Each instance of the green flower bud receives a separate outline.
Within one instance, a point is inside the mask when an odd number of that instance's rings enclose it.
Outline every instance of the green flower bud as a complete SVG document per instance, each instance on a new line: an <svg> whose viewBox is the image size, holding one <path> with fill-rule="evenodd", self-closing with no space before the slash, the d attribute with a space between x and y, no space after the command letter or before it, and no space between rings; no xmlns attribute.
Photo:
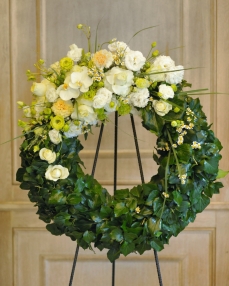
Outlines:
<svg viewBox="0 0 229 286"><path fill-rule="evenodd" d="M174 84L172 84L171 87L175 93L177 90L177 86Z"/></svg>
<svg viewBox="0 0 229 286"><path fill-rule="evenodd" d="M76 120L74 120L73 123L77 126L81 125L80 124L80 121Z"/></svg>
<svg viewBox="0 0 229 286"><path fill-rule="evenodd" d="M148 62L146 62L144 66L146 69L150 68L151 64Z"/></svg>
<svg viewBox="0 0 229 286"><path fill-rule="evenodd" d="M33 151L34 153L40 150L39 146L37 145L36 144L33 148Z"/></svg>
<svg viewBox="0 0 229 286"><path fill-rule="evenodd" d="M180 112L180 108L176 107L175 107L173 111L176 113Z"/></svg>
<svg viewBox="0 0 229 286"><path fill-rule="evenodd" d="M154 48L157 44L156 40L155 42L153 42L151 43L151 47Z"/></svg>
<svg viewBox="0 0 229 286"><path fill-rule="evenodd" d="M159 92L156 94L160 97L164 96L163 95L163 94Z"/></svg>
<svg viewBox="0 0 229 286"><path fill-rule="evenodd" d="M176 121L172 121L171 124L172 127L177 127L177 122Z"/></svg>
<svg viewBox="0 0 229 286"><path fill-rule="evenodd" d="M103 86L104 88L104 81L103 83L102 81L98 83L98 87L102 88Z"/></svg>
<svg viewBox="0 0 229 286"><path fill-rule="evenodd" d="M70 128L69 125L65 124L63 128L64 133L65 132L69 131Z"/></svg>
<svg viewBox="0 0 229 286"><path fill-rule="evenodd" d="M17 101L18 107L19 108L21 108L25 106L26 104L25 103L21 101Z"/></svg>
<svg viewBox="0 0 229 286"><path fill-rule="evenodd" d="M41 127L37 127L39 128L36 128L33 130L36 135L41 135L42 134L44 129Z"/></svg>
<svg viewBox="0 0 229 286"><path fill-rule="evenodd" d="M50 108L45 108L43 111L44 114L49 115L53 112L52 111Z"/></svg>
<svg viewBox="0 0 229 286"><path fill-rule="evenodd" d="M157 57L159 55L159 51L157 50L156 50L152 53L152 57Z"/></svg>
<svg viewBox="0 0 229 286"><path fill-rule="evenodd" d="M82 29L83 27L83 25L82 24L78 24L77 27L78 29Z"/></svg>

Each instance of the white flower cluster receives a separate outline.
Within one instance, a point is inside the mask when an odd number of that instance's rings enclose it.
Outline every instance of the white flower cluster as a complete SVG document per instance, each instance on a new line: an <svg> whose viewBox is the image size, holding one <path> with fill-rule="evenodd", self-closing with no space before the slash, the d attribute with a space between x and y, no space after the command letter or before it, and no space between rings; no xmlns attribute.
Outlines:
<svg viewBox="0 0 229 286"><path fill-rule="evenodd" d="M40 124L45 120L52 128L48 127L48 133L50 140L53 144L59 144L64 136L68 138L76 137L90 131L91 126L96 125L99 120L105 121L111 112L118 111L120 116L129 113L136 113L141 115L141 110L148 106L149 110L153 110L160 116L165 116L174 107L169 102L175 95L174 91L177 90L175 85L181 83L184 71L182 66L176 66L173 60L167 56L157 56L153 63L148 62L141 52L131 50L126 43L120 42L115 39L108 45L108 49L103 49L99 50L94 53L83 53L83 50L75 44L70 45L70 49L65 57L51 65L47 70L48 71L41 82L34 82L31 88L34 98L32 106L23 105L23 110L24 114L27 118L31 118ZM181 137L177 144L182 144ZM151 92L154 87L156 89Z"/></svg>

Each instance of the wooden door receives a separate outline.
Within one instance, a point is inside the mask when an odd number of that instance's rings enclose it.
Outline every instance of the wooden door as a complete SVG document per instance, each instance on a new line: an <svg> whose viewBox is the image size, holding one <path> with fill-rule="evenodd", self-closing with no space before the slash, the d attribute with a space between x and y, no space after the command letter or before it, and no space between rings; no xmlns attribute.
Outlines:
<svg viewBox="0 0 229 286"><path fill-rule="evenodd" d="M225 0L153 0L127 0L123 1L93 0L0 0L0 22L1 26L0 41L1 46L0 53L1 72L0 81L0 142L4 142L20 134L16 120L22 116L17 109L17 100L30 101L30 83L26 82L25 70L33 68L33 63L41 57L49 64L64 56L70 44L75 43L86 48L86 41L83 35L75 28L78 23L90 24L93 33L98 22L102 19L99 30L99 39L101 43L115 37L126 43L137 30L154 25L158 27L140 33L130 43L131 49L140 50L146 55L151 42L156 41L161 54L169 54L178 64L182 64L186 67L202 67L185 72L185 78L192 83L194 88L202 88L209 87L211 92L217 91L228 94L229 64L228 58L229 48L229 38L228 21L229 2ZM45 228L45 224L38 220L35 207L29 202L26 191L20 190L15 178L15 173L20 164L18 153L20 138L0 146L0 286L33 286L68 285L75 247L75 243L66 237L53 237ZM224 189L212 199L210 206L176 238L172 238L170 244L159 255L164 286L229 285L229 176L224 181ZM136 254L118 260L116 264L116 286L159 285L152 251L141 256ZM140 179L129 118L125 117L119 121L118 188L139 184ZM85 286L90 285L103 286L111 285L111 264L106 258L106 254L80 250L78 262L73 285ZM228 95L218 94L200 98L210 122L214 122L213 128L223 145L221 168L228 170L229 141ZM113 170L113 118L106 127L95 177L105 186L112 191ZM153 146L156 138L141 128L140 120L136 120L136 124L146 181L158 170L152 159ZM84 145L83 158L90 173L98 131L94 133Z"/></svg>

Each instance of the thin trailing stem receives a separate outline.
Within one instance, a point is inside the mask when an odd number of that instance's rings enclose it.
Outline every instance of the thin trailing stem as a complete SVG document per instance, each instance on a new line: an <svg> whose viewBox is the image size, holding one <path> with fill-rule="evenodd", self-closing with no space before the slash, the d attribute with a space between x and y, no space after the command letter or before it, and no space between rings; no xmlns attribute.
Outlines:
<svg viewBox="0 0 229 286"><path fill-rule="evenodd" d="M171 136L168 130L167 131L167 132L169 139L171 147L173 151L174 156L176 161L177 166L179 175L181 176L182 174L178 158L177 157L176 151L174 147L173 148L173 144Z"/></svg>

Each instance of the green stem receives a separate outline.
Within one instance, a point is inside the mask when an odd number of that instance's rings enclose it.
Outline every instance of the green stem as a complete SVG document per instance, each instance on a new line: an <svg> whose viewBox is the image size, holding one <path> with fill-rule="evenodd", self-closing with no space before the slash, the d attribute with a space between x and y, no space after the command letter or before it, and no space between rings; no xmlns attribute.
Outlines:
<svg viewBox="0 0 229 286"><path fill-rule="evenodd" d="M181 172L179 161L177 157L176 151L174 147L173 148L173 144L171 136L167 128L167 133L169 138L170 144L172 148L173 152L176 162L178 170L179 175L181 176L182 175Z"/></svg>

